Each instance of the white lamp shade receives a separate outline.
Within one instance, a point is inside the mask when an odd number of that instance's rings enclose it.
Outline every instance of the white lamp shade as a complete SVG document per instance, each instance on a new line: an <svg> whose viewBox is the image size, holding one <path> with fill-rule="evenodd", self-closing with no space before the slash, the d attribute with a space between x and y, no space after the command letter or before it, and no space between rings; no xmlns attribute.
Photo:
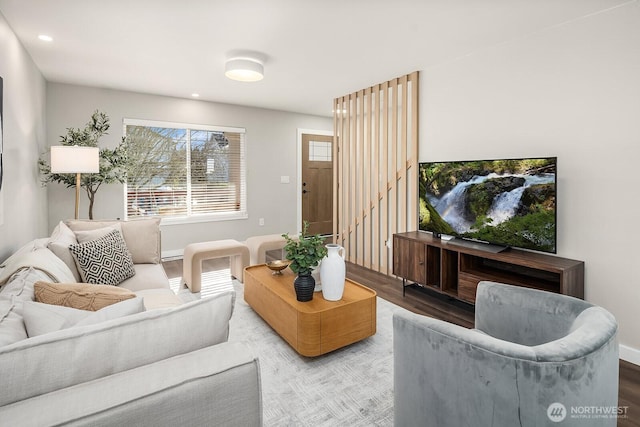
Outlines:
<svg viewBox="0 0 640 427"><path fill-rule="evenodd" d="M95 147L69 146L51 146L51 172L56 173L99 173L99 148Z"/></svg>
<svg viewBox="0 0 640 427"><path fill-rule="evenodd" d="M264 66L258 61L246 58L235 58L227 61L225 68L225 76L233 80L248 82L255 82L263 79L264 75Z"/></svg>

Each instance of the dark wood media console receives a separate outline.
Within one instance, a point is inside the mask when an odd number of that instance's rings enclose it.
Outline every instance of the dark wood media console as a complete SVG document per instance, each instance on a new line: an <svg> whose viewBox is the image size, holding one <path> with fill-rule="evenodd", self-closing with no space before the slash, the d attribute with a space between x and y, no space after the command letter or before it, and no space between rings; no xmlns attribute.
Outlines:
<svg viewBox="0 0 640 427"><path fill-rule="evenodd" d="M577 297L584 298L584 262L545 254L514 249L508 249L499 253L492 253L462 246L436 238L430 234L421 232L394 233L393 240L393 273L403 279L403 288L414 284L431 289L469 303L475 303L476 289L478 282L485 280L538 289Z"/></svg>

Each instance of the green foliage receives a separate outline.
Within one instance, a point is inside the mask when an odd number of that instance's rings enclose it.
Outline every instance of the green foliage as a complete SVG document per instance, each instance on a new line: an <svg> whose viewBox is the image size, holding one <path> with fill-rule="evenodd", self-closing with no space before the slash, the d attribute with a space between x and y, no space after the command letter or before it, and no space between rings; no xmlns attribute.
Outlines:
<svg viewBox="0 0 640 427"><path fill-rule="evenodd" d="M420 205L420 211L419 216L420 228L424 230L429 230L438 233L452 235L456 234L451 227L439 214L435 208L426 200L421 196L419 201Z"/></svg>
<svg viewBox="0 0 640 427"><path fill-rule="evenodd" d="M464 213L466 219L473 222L472 230L461 236L485 241L500 242L505 245L540 250L555 251L555 184L538 184L526 188L515 216L500 224L494 224L488 216L488 212L497 195L521 186L524 179L520 177L502 177L487 180L483 183L470 185L466 191ZM456 234L429 203L426 194L432 194L440 198L460 182L467 182L475 176L486 176L492 172L502 175L531 175L555 172L555 165L552 159L526 159L524 160L508 160L461 162L441 162L421 165L419 172L420 216L420 228L444 234Z"/></svg>
<svg viewBox="0 0 640 427"><path fill-rule="evenodd" d="M494 220L486 215L480 215L475 218L475 221L472 227L472 229L479 229L486 226L491 226L492 221Z"/></svg>
<svg viewBox="0 0 640 427"><path fill-rule="evenodd" d="M425 188L419 188L420 194L425 194L424 190L436 196L440 197L456 186L460 181L464 182L469 180L474 176L485 176L492 172L500 174L525 174L547 172L551 172L555 169L552 161L547 159L527 159L521 160L516 160L475 161L467 162L446 162L434 163L427 168L426 165L422 165L419 171L422 179L419 181L425 183Z"/></svg>
<svg viewBox="0 0 640 427"><path fill-rule="evenodd" d="M486 185L482 184L473 184L467 188L466 193L468 206L471 214L475 217L481 217L485 215L491 207L495 196L492 192L486 191Z"/></svg>
<svg viewBox="0 0 640 427"><path fill-rule="evenodd" d="M524 185L525 179L521 177L510 176L499 178L490 179L478 184L473 184L468 187L465 194L466 196L467 214L471 214L475 217L486 215L499 194L511 191Z"/></svg>
<svg viewBox="0 0 640 427"><path fill-rule="evenodd" d="M306 220L303 225L303 229L298 239L293 239L286 233L282 235L287 242L284 248L287 259L291 261L290 267L292 271L299 275L303 275L310 274L311 272L327 254L327 250L324 244L324 238L318 234L313 236L307 235L309 224Z"/></svg>
<svg viewBox="0 0 640 427"><path fill-rule="evenodd" d="M121 142L115 149L108 149L104 148L99 150L99 162L100 170L98 174L81 174L81 186L86 192L89 199L89 218L93 220L93 209L96 193L102 184L115 183L124 183L126 179L128 160L126 149L126 141L123 137ZM103 135L107 134L110 127L109 119L106 114L96 110L92 115L90 120L83 129L75 128L67 128L67 134L60 136L60 145L67 146L76 146L97 147L98 141ZM76 174L60 174L51 172L51 167L47 159L39 158L38 164L43 184L51 182L63 184L69 188L76 186Z"/></svg>
<svg viewBox="0 0 640 427"><path fill-rule="evenodd" d="M484 227L476 231L465 234L465 237L469 237L481 240L488 241L500 242L505 245L524 248L535 249L543 249L549 251L555 251L553 244L555 239L554 232L555 214L551 211L541 210L541 211L522 216L516 216L494 227Z"/></svg>
<svg viewBox="0 0 640 427"><path fill-rule="evenodd" d="M420 197L419 200L419 222L421 226L425 226L430 223L431 219L431 214L428 208L427 209L427 204L426 200L422 197Z"/></svg>

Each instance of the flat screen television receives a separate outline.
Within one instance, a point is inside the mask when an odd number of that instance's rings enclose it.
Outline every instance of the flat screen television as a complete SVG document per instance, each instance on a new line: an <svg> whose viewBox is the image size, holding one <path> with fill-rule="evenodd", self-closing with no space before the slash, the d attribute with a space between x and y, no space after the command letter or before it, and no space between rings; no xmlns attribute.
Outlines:
<svg viewBox="0 0 640 427"><path fill-rule="evenodd" d="M462 242L483 243L499 248L496 252L509 247L515 247L544 252L555 253L557 236L556 223L557 157L536 158L434 162L419 163L419 230L432 233L436 236L453 236Z"/></svg>

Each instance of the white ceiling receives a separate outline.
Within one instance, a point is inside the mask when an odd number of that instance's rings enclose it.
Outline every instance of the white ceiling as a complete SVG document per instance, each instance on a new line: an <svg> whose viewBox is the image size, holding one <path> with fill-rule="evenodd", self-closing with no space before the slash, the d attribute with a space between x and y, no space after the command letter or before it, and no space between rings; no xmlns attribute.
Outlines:
<svg viewBox="0 0 640 427"><path fill-rule="evenodd" d="M226 0L0 0L0 10L48 81L69 83L188 98L195 92L204 100L329 116L333 99L386 80L463 56L490 46L527 36L532 33L630 2L624 0ZM224 77L224 62L236 50L254 51L266 56L264 80L254 83L233 82ZM50 44L38 40L38 34L48 34L55 39Z"/></svg>

